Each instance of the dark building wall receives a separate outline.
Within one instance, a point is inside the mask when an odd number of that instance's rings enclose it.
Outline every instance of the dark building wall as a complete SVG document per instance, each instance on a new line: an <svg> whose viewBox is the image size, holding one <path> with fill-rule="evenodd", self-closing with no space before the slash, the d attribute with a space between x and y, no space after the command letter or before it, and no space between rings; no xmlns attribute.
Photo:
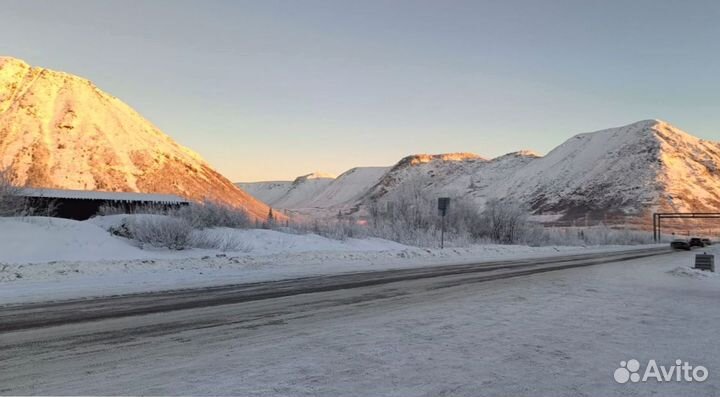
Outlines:
<svg viewBox="0 0 720 397"><path fill-rule="evenodd" d="M106 205L123 208L126 212L131 213L139 207L151 205L156 208L165 209L177 208L187 203L161 203L150 201L123 201L109 200L87 199L63 198L35 197L28 197L29 206L34 209L37 215L46 215L57 217L78 220L86 220L96 215L101 207Z"/></svg>

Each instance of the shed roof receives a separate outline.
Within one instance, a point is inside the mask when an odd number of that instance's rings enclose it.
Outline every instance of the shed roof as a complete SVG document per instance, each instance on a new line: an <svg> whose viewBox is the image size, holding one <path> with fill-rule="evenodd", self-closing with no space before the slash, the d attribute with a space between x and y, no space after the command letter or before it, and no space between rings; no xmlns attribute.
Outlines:
<svg viewBox="0 0 720 397"><path fill-rule="evenodd" d="M28 188L23 188L21 195L27 197L42 197L64 199L88 199L93 200L126 201L157 202L166 203L188 203L189 201L176 195L166 194L127 192L93 191L81 190L57 189Z"/></svg>

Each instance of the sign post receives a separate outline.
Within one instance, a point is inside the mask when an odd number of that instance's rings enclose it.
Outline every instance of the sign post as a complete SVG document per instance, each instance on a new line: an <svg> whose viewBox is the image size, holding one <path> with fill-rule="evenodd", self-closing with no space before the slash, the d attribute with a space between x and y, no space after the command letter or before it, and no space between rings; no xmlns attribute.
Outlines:
<svg viewBox="0 0 720 397"><path fill-rule="evenodd" d="M441 249L444 249L444 243L445 221L445 217L449 206L450 198L446 197L439 197L438 200L438 210L442 218L441 225Z"/></svg>

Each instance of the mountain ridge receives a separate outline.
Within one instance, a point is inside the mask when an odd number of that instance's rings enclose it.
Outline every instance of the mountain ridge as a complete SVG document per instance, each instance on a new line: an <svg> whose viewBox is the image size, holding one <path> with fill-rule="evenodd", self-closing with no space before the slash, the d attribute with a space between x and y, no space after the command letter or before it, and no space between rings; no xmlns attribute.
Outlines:
<svg viewBox="0 0 720 397"><path fill-rule="evenodd" d="M323 203L315 197L312 208L326 208L329 215L343 209L353 212L360 211L378 201L389 200L408 183L419 184L426 193L436 196L464 197L472 200L481 208L487 200L496 198L522 202L536 215L551 215L549 219L563 219L567 221L611 222L616 217L619 223L631 218L648 219L651 211L720 211L720 143L700 139L662 120L648 119L618 127L576 134L543 156L529 150L516 151L490 159L472 153L422 154L406 156L385 170L366 191L353 193L349 199L341 203Z"/></svg>

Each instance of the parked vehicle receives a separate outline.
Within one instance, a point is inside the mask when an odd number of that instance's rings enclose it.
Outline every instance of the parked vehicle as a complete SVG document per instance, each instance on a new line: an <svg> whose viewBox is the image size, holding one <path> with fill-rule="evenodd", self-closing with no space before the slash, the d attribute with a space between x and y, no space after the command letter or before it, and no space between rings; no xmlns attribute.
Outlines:
<svg viewBox="0 0 720 397"><path fill-rule="evenodd" d="M706 246L712 245L712 241L708 238L703 238L702 241Z"/></svg>
<svg viewBox="0 0 720 397"><path fill-rule="evenodd" d="M693 247L699 247L701 248L705 246L701 238L693 237L695 238L690 238L689 243L690 246Z"/></svg>
<svg viewBox="0 0 720 397"><path fill-rule="evenodd" d="M677 239L672 241L670 245L674 249L690 250L692 248L691 247L688 241L681 239Z"/></svg>

